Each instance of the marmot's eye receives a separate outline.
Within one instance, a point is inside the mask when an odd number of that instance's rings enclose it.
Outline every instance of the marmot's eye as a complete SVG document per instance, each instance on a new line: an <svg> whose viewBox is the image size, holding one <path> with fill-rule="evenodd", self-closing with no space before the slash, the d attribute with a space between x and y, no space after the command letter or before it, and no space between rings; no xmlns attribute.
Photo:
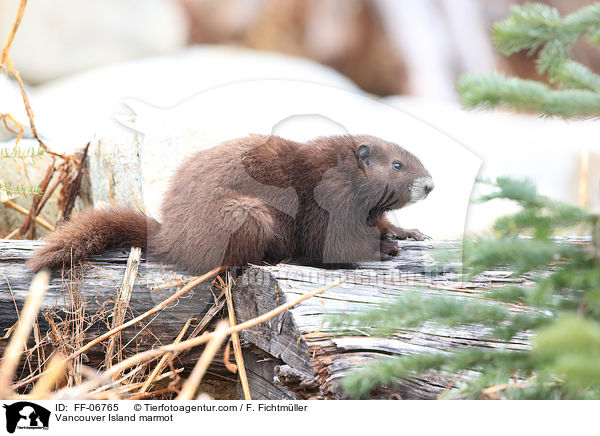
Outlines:
<svg viewBox="0 0 600 436"><path fill-rule="evenodd" d="M392 163L392 167L396 170L398 171L402 171L404 168L403 164L397 161L396 161Z"/></svg>

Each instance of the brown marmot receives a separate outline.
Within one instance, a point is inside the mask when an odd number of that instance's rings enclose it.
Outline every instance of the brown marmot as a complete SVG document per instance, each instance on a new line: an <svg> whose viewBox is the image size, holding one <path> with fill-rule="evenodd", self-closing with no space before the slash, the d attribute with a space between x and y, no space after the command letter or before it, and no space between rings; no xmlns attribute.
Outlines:
<svg viewBox="0 0 600 436"><path fill-rule="evenodd" d="M244 138L228 141L208 150L198 152L182 163L174 175L162 204L162 224L131 208L115 207L81 212L46 239L49 244L40 248L28 262L30 269L56 268L84 261L88 255L119 246L142 246L152 256L195 273L201 273L222 265L235 266L294 258L317 264L350 264L361 261L388 259L399 251L393 239L413 238L420 240L426 237L417 230L407 230L394 226L385 218L384 213L424 199L434 187L431 177L418 158L398 145L375 137L347 135L316 138L304 144L274 136L251 135Z"/></svg>

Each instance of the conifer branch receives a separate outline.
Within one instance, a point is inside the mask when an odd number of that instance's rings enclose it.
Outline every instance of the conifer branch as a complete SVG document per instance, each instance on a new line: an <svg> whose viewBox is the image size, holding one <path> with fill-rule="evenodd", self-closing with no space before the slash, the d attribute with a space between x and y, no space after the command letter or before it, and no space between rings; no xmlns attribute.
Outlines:
<svg viewBox="0 0 600 436"><path fill-rule="evenodd" d="M565 118L600 118L600 93L582 89L568 89L554 90L544 84L533 81L516 78L508 78L498 73L491 74L474 74L464 75L459 79L458 86L462 104L469 108L480 107L488 109L493 108L515 109L519 111L541 113L548 116L557 116Z"/></svg>
<svg viewBox="0 0 600 436"><path fill-rule="evenodd" d="M0 159L6 158L17 159L25 159L38 157L44 155L44 150L40 148L30 147L24 149L18 146L11 148L4 148L0 149Z"/></svg>
<svg viewBox="0 0 600 436"><path fill-rule="evenodd" d="M41 196L42 194L41 190L37 187L28 187L20 185L13 185L6 182L0 180L0 193L4 193L10 196L17 195L15 196L29 197L33 198L34 197Z"/></svg>
<svg viewBox="0 0 600 436"><path fill-rule="evenodd" d="M553 76L550 78L551 82L558 83L564 88L570 88L586 90L600 93L600 75L596 74L585 66L577 62L571 60L567 60L557 68Z"/></svg>
<svg viewBox="0 0 600 436"><path fill-rule="evenodd" d="M359 330L369 335L389 335L406 328L453 326L477 328L491 341L501 343L517 336L533 335L533 349L516 352L500 349L465 349L444 353L423 353L378 361L349 375L343 383L348 393L354 396L366 396L375 386L384 385L434 369L449 374L466 374L459 389L448 395L465 395L469 398L479 398L494 385L500 385L503 398L600 398L600 270L600 255L588 244L565 244L551 236L564 225L584 223L590 232L595 231L596 217L584 210L539 195L531 182L501 178L496 185L496 190L482 198L512 200L521 205L522 210L499 221L498 229L510 228L510 232L501 232L497 239L475 241L465 245L465 265L471 275L503 265L508 270L528 277L529 283L519 286L490 289L486 301L454 297L430 297L414 292L403 295L396 302L354 315L345 315L333 320L330 327L340 329ZM511 310L507 303L526 305L527 310ZM522 238L520 234L532 230L534 238ZM507 381L516 375L520 380L511 386Z"/></svg>
<svg viewBox="0 0 600 436"><path fill-rule="evenodd" d="M385 384L389 384L391 380L397 380L413 376L433 369L451 373L463 371L467 368L472 368L484 374L486 369L502 365L509 372L515 370L532 369L529 352L514 352L499 350L489 350L472 348L453 353L425 353L385 359L380 359L366 366L359 372L353 372L343 380L343 387L352 397L365 398L373 388ZM479 382L475 377L468 385L462 386L462 391L477 393Z"/></svg>
<svg viewBox="0 0 600 436"><path fill-rule="evenodd" d="M529 3L521 6L513 6L507 19L497 23L493 26L492 33L493 42L498 50L502 55L507 56L523 50L528 50L528 54L531 55L541 48L537 64L538 72L542 73L549 71L552 75L556 68L570 56L570 47L580 38L595 36L600 30L600 3L586 7L563 18L560 15L557 9L540 3Z"/></svg>
<svg viewBox="0 0 600 436"><path fill-rule="evenodd" d="M346 377L342 385L351 396L365 397L375 387L433 370L461 377L458 393L469 398L480 398L491 392L506 398L553 399L600 398L600 216L589 211L540 195L532 181L502 177L491 184L496 189L477 200L483 202L497 199L514 201L521 211L497 220L494 226L496 238L477 240L464 245L464 264L470 276L499 267L528 278L524 285L490 289L486 295L487 301L450 297L428 297L417 294L406 294L393 304L356 315L347 315L332 322L331 327L363 330L367 334L392 334L399 329L429 326L460 326L483 327L485 335L499 343L515 336L532 336L532 348L521 351L467 348L452 352L424 353L380 360ZM534 81L506 77L498 73L464 75L457 84L464 106L490 108L501 107L575 119L600 117L600 76L589 68L569 59L571 46L582 37L600 45L600 2L562 18L556 9L538 3L513 7L508 18L493 27L493 38L498 49L504 56L527 49L530 56L537 52L537 70L546 73L556 88ZM565 244L553 236L557 231L576 227L591 236L591 243ZM526 305L526 310L512 310L510 304Z"/></svg>
<svg viewBox="0 0 600 436"><path fill-rule="evenodd" d="M492 30L492 39L498 51L506 56L525 50L530 57L537 53L536 68L539 74L547 73L550 83L557 84L559 89L554 89L544 84L534 81L515 78L509 78L497 73L486 75L476 74L464 75L459 79L458 86L462 102L466 107L501 108L512 108L519 111L540 113L549 116L557 116L565 118L600 118L600 76L587 67L569 59L572 45L584 37L593 43L600 44L600 2L583 8L563 18L556 9L544 4L530 3L512 7L509 16L504 20L495 24Z"/></svg>

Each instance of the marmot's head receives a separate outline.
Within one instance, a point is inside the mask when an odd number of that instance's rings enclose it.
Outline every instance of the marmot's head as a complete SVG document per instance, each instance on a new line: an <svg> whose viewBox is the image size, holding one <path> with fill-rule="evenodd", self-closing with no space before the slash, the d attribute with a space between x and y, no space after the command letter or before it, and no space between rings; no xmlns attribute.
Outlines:
<svg viewBox="0 0 600 436"><path fill-rule="evenodd" d="M424 199L434 189L434 181L419 159L411 153L398 145L372 136L353 136L356 160L360 170L364 175L364 196L367 200L370 207L383 212L394 209L398 209Z"/></svg>

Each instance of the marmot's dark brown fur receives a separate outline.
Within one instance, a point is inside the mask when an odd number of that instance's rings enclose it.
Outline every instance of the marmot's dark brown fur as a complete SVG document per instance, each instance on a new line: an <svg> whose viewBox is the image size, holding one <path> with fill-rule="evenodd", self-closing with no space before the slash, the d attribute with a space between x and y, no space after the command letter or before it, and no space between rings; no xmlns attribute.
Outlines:
<svg viewBox="0 0 600 436"><path fill-rule="evenodd" d="M162 224L130 208L122 207L83 211L47 238L48 244L38 250L28 264L31 269L58 268L66 264L82 262L87 256L112 247L133 245L146 248L151 255L195 273L205 272L220 265L242 265L295 258L318 264L337 263L353 263L358 261L388 259L399 252L393 238L424 238L418 230L407 230L394 226L385 218L384 212L424 199L433 188L433 181L417 157L395 144L370 136L343 136L321 137L303 144L274 136L252 135L223 143L211 149L199 152L184 161L174 175L162 206Z"/></svg>

